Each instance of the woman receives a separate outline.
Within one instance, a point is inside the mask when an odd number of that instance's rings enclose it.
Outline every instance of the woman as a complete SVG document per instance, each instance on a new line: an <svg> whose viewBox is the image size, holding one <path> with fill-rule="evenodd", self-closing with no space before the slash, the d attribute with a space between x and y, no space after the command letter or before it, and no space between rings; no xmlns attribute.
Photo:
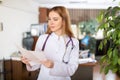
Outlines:
<svg viewBox="0 0 120 80"><path fill-rule="evenodd" d="M38 79L36 80L71 80L70 77L71 76L74 74L78 67L79 49L79 43L77 39L75 38L74 37L72 31L71 33L70 24L70 20L68 12L66 8L61 6L56 6L49 10L48 17L48 29L46 33L46 34L41 35L38 40L36 44L36 46L35 50L38 51L44 51L44 53L47 58L47 60L40 61L40 63L39 65L31 66L30 67L29 60L24 57L22 57L22 62L26 64L27 66L27 70L31 71L40 68L40 73L39 71Z"/></svg>

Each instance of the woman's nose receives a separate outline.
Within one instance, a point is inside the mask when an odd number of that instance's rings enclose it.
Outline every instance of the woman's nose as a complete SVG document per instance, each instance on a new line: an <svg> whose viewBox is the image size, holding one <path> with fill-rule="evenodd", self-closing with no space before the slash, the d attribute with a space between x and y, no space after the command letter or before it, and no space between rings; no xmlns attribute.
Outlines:
<svg viewBox="0 0 120 80"><path fill-rule="evenodd" d="M49 22L51 26L52 25L55 23L52 21Z"/></svg>

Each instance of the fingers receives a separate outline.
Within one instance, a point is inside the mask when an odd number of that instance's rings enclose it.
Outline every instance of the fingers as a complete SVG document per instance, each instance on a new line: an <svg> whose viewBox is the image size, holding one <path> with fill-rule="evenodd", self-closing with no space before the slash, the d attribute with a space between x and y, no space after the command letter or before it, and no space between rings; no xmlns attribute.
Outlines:
<svg viewBox="0 0 120 80"><path fill-rule="evenodd" d="M49 68L53 68L54 63L52 62L54 61L48 60L43 60L45 61L40 61L40 63Z"/></svg>
<svg viewBox="0 0 120 80"><path fill-rule="evenodd" d="M29 61L31 60L29 60L23 56L21 56L21 61L25 64L29 64Z"/></svg>

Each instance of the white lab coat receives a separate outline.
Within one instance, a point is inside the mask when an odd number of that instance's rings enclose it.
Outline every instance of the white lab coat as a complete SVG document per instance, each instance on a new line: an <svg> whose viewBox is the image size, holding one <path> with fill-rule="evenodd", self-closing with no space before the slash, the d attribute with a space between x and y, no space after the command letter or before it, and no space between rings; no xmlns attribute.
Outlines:
<svg viewBox="0 0 120 80"><path fill-rule="evenodd" d="M71 76L74 74L78 67L79 51L79 41L77 39L73 38L72 38L74 45L74 47L72 51L71 50L71 54L70 52L72 45L71 41L69 44L69 47L67 47L66 54L63 59L63 56L65 52L65 44L66 46L65 41L67 44L67 40L68 42L70 38L67 35L64 39L63 36L58 37L55 33L51 33L51 34L48 39L45 46L45 50L44 51L47 58L53 60L54 62L54 67L52 68L48 68L43 65L35 65L31 67L27 66L27 70L31 71L40 68L40 73L39 71L38 79L36 80L71 80L70 77ZM43 45L45 41L47 36L49 35L47 34L43 34L45 35L41 35L38 40L36 46L35 50L37 51L41 51ZM66 64L61 60L65 59L63 60L69 60L68 64Z"/></svg>

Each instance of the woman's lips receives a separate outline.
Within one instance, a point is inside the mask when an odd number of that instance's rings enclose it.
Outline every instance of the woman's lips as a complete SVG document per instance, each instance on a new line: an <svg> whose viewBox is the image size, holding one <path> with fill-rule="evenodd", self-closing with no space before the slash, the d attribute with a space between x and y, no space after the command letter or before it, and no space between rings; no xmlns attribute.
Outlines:
<svg viewBox="0 0 120 80"><path fill-rule="evenodd" d="M54 28L56 26L50 26L50 28Z"/></svg>

